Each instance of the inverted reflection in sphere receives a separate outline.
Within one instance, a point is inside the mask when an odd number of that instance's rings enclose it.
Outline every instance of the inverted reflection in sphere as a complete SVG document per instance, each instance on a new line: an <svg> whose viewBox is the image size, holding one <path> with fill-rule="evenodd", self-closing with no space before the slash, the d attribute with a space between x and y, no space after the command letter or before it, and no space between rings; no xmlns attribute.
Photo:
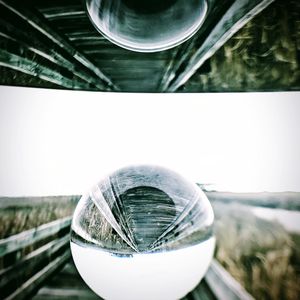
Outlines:
<svg viewBox="0 0 300 300"><path fill-rule="evenodd" d="M106 299L177 299L185 295L196 286L204 275L212 258L215 242L212 232L214 215L211 206L205 195L197 185L189 182L181 176L174 172L157 166L131 166L117 171L108 176L101 181L86 195L82 197L76 208L72 222L71 243L71 248L76 267L85 281L97 294Z"/></svg>

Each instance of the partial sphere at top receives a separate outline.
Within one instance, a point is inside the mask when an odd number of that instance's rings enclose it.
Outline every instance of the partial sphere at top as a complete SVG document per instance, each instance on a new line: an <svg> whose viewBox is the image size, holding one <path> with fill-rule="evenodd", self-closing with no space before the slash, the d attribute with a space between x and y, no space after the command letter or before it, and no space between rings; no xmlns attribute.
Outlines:
<svg viewBox="0 0 300 300"><path fill-rule="evenodd" d="M152 52L165 50L178 45L186 40L196 33L201 26L206 16L207 10L207 4L206 0L141 0L86 0L86 6L88 15L95 28L103 35L112 42L122 47L133 51L142 52Z"/></svg>

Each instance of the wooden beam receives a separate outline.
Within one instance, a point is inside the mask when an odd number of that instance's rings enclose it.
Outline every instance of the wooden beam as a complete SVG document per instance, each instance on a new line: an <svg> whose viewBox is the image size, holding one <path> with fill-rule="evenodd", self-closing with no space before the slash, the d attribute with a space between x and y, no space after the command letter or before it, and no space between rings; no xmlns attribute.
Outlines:
<svg viewBox="0 0 300 300"><path fill-rule="evenodd" d="M2 46L3 49L14 54L17 48L22 49L22 51L18 51L18 53L31 53L35 60L28 59L29 66L24 68L18 67L18 71L28 73L28 69L32 70L33 66L40 71L36 73L31 72L30 75L39 77L38 74L44 74L44 80L51 82L55 81L54 83L66 88L93 89L104 89L103 84L93 76L81 71L70 59L63 56L57 49L50 47L42 42L35 32L29 32L26 30L19 30L15 25L11 24L4 20L0 20L0 38L6 40L6 47ZM20 62L27 58L25 54L21 54ZM10 67L16 69L16 62ZM1 63L7 65L7 61L3 60ZM58 77L61 77L61 82L59 81ZM8 58L6 56L1 59ZM53 74L51 74L51 70L53 70Z"/></svg>
<svg viewBox="0 0 300 300"><path fill-rule="evenodd" d="M41 269L41 266L50 263L52 259L58 251L68 245L70 239L68 234L60 239L54 240L32 252L16 262L16 263L4 269L0 270L0 291L11 282L15 287L19 284L20 280L26 281L26 277L31 276Z"/></svg>
<svg viewBox="0 0 300 300"><path fill-rule="evenodd" d="M197 71L203 64L208 59L234 34L256 15L275 0L235 0L214 28L213 28L197 51L192 55L191 55L182 72L179 73L168 86L164 88L163 92L174 92L188 81Z"/></svg>
<svg viewBox="0 0 300 300"><path fill-rule="evenodd" d="M216 0L207 0L208 4L208 10L206 18L198 33L196 34L190 39L183 44L177 47L173 52L174 53L162 77L161 83L159 87L159 91L162 92L166 91L171 82L175 79L178 73L185 65L188 61L192 53L197 49L199 44L200 44L217 22L223 15L234 0L223 0L221 4Z"/></svg>
<svg viewBox="0 0 300 300"><path fill-rule="evenodd" d="M47 196L35 197L37 196L29 197L0 197L0 209L4 210L4 209L16 207L20 208L37 206L41 205L45 205L49 204L53 205L60 204L70 205L74 205L78 202L81 197L82 196L76 195L68 196Z"/></svg>
<svg viewBox="0 0 300 300"><path fill-rule="evenodd" d="M209 270L205 276L205 280L208 285L210 289L218 300L255 300L234 278L214 259L211 264Z"/></svg>
<svg viewBox="0 0 300 300"><path fill-rule="evenodd" d="M4 0L0 0L0 4L7 9L16 16L20 18L41 34L48 39L49 43L53 43L63 51L68 53L76 61L81 65L84 71L89 70L103 85L107 90L118 90L118 89L107 76L105 76L99 68L93 63L83 54L76 49L62 36L53 29L48 22L42 15L37 12L33 12L33 9L29 9L25 4L21 5L14 1Z"/></svg>
<svg viewBox="0 0 300 300"><path fill-rule="evenodd" d="M40 10L45 17L46 19L51 20L60 19L64 19L66 18L86 15L85 9L84 5L68 5L66 9L64 3L61 3L61 5L54 5L50 7L46 8L41 8Z"/></svg>
<svg viewBox="0 0 300 300"><path fill-rule="evenodd" d="M27 59L22 56L14 54L0 48L0 66L7 67L26 74L37 77L48 82L50 82L62 87L72 89L86 89L88 85L68 79L60 73L48 68L44 66L39 63L33 63L33 60Z"/></svg>
<svg viewBox="0 0 300 300"><path fill-rule="evenodd" d="M176 72L180 66L181 64L181 54L183 54L183 46L178 46L172 53L171 58L163 74L160 84L158 88L160 92L161 92L165 91L168 87L171 81L174 79Z"/></svg>
<svg viewBox="0 0 300 300"><path fill-rule="evenodd" d="M7 254L16 251L43 239L57 233L61 230L70 226L72 218L71 216L65 218L54 221L40 226L36 228L31 229L12 236L5 239L0 240L0 258Z"/></svg>
<svg viewBox="0 0 300 300"><path fill-rule="evenodd" d="M63 300L75 299L94 300L101 300L101 298L97 295L87 288L68 288L62 287L64 288L56 287L57 288L49 287L44 287L39 290L38 295L33 299L45 299L58 300L56 299Z"/></svg>
<svg viewBox="0 0 300 300"><path fill-rule="evenodd" d="M23 284L17 289L16 288L15 292L3 300L29 299L28 298L29 294L30 295L40 287L43 282L53 274L70 259L71 255L69 247L62 255L58 257L40 271L38 272Z"/></svg>

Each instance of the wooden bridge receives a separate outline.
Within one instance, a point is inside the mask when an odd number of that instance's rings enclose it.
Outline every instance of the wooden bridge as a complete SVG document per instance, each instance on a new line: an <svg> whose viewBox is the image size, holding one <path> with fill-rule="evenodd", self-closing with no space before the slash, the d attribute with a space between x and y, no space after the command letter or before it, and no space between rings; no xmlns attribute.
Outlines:
<svg viewBox="0 0 300 300"><path fill-rule="evenodd" d="M272 4L273 0L207 0L208 8L206 19L197 34L181 45L169 50L155 53L139 53L123 49L113 44L98 33L89 20L82 0L26 0L22 1L10 0L0 0L0 84L33 86L102 91L158 92L193 91L276 90L281 89L296 90L300 88L297 55L300 49L298 24L299 18L299 2L292 0L287 1L277 0ZM252 33L248 32L239 37L233 37L237 32L271 3L274 9L261 18L261 24L254 23ZM223 49L224 54L219 62L209 63L211 58L232 38L236 40L232 45ZM215 84L215 88L207 86L207 81L216 79L222 73L221 82ZM237 56L236 60L230 61L234 51L247 52L244 57ZM269 37L271 24L277 31L276 36ZM289 74L286 84L280 81L284 74ZM268 73L265 79L262 64ZM278 22L284 22L282 31ZM242 43L252 49L240 47ZM227 78L231 72L232 80ZM252 77L248 76L251 69ZM262 63L257 58L264 59ZM224 64L229 66L227 71ZM265 20L269 20L267 25Z"/></svg>
<svg viewBox="0 0 300 300"><path fill-rule="evenodd" d="M69 237L71 217L66 217L0 240L0 260L1 264L0 275L0 298L7 300L14 299L57 300L88 299L100 299L97 295L91 291L81 278L74 265L71 257L69 243ZM253 299L224 269L215 259L211 265L205 277L197 287L185 297L185 300L210 300L217 299L222 300L241 299L248 300Z"/></svg>

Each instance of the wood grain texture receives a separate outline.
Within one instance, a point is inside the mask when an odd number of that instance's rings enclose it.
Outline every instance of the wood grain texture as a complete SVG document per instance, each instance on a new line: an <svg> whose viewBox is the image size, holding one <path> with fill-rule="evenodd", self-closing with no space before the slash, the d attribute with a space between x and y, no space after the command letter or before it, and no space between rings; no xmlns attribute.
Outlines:
<svg viewBox="0 0 300 300"><path fill-rule="evenodd" d="M17 47L28 50L18 56L11 45L8 50L4 43L1 48L16 56L11 59L9 55L2 55L0 84L6 84L27 86L58 87L68 89L98 90L103 91L117 90L127 92L188 92L300 90L299 56L299 44L300 37L298 25L299 15L299 4L294 0L278 0L271 4L273 9L264 9L272 0L241 1L227 0L222 1L208 0L208 15L197 34L181 45L169 50L155 53L139 53L123 49L113 44L106 39L94 28L85 12L84 3L79 0L44 1L30 0L16 6L16 0L1 0L0 17L13 25L19 25L12 36L23 43ZM239 36L233 34L248 24L255 30L246 30ZM269 26L277 27L276 35L269 34ZM8 8L13 17L8 20ZM32 52L36 56L33 60L28 52ZM26 33L31 41L26 44ZM257 20L271 20L271 25L263 21ZM262 27L264 32L260 33Z"/></svg>
<svg viewBox="0 0 300 300"><path fill-rule="evenodd" d="M60 219L47 224L41 225L40 227L29 230L2 240L0 240L0 257L8 254L14 251L16 251L45 238L49 236L53 235L57 233L64 228L68 228L71 223L71 217L65 217L67 218Z"/></svg>

